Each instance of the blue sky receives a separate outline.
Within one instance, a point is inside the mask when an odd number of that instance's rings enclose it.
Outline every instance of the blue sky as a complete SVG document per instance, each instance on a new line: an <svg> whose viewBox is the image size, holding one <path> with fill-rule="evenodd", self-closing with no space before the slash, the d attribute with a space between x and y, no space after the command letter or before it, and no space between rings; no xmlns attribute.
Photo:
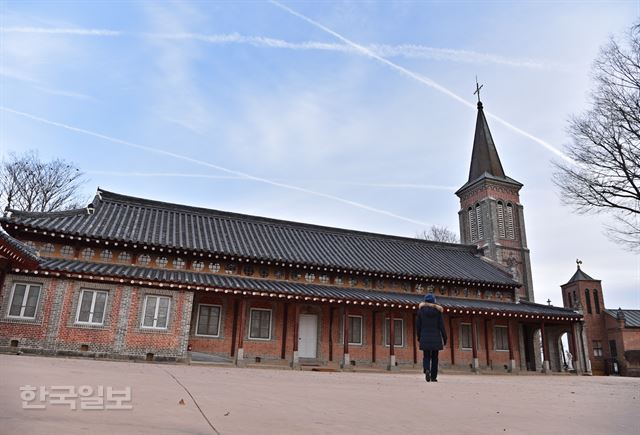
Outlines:
<svg viewBox="0 0 640 435"><path fill-rule="evenodd" d="M36 148L44 159L60 157L73 161L87 173L86 197L89 201L97 186L120 193L211 208L369 231L411 236L434 223L458 230L458 201L453 192L467 180L475 120L475 75L483 85L482 96L488 118L506 173L526 185L521 192L531 252L536 301L561 304L559 286L573 275L576 257L582 259L584 271L603 281L606 307L640 308L640 259L609 242L601 231L605 216L577 216L561 204L551 180L551 160L563 158L557 153L567 141L567 119L588 108L589 66L609 36L622 34L640 14L640 2L284 2L280 5L267 2L111 2L1 1L0 104L0 142L2 154Z"/></svg>

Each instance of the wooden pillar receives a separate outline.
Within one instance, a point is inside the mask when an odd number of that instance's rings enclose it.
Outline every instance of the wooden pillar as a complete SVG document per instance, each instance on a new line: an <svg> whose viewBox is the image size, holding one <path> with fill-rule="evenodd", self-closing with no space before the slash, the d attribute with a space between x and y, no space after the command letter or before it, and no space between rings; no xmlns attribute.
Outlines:
<svg viewBox="0 0 640 435"><path fill-rule="evenodd" d="M233 357L235 356L237 337L238 320L239 310L239 302L236 298L233 301L233 322L232 326L231 345L230 356Z"/></svg>
<svg viewBox="0 0 640 435"><path fill-rule="evenodd" d="M349 353L349 324L348 309L345 305L343 313L343 359L342 364L344 368L348 367L350 366Z"/></svg>
<svg viewBox="0 0 640 435"><path fill-rule="evenodd" d="M243 365L244 355L243 343L245 331L245 324L246 300L242 298L240 302L239 312L238 337L237 343L236 360L236 365Z"/></svg>
<svg viewBox="0 0 640 435"><path fill-rule="evenodd" d="M490 319L485 319L484 322L484 333L485 343L486 363L487 367L491 367L490 349L489 342L489 331Z"/></svg>
<svg viewBox="0 0 640 435"><path fill-rule="evenodd" d="M514 348L513 327L511 319L508 319L507 324L507 334L509 354L509 360L508 369L510 373L515 370Z"/></svg>
<svg viewBox="0 0 640 435"><path fill-rule="evenodd" d="M478 354L477 331L476 319L475 316L472 316L471 321L471 329L472 338L471 336L472 348L472 359L473 357L472 366L472 370L476 372L479 368Z"/></svg>
<svg viewBox="0 0 640 435"><path fill-rule="evenodd" d="M288 321L288 312L289 304L285 303L283 305L284 309L283 314L283 321L282 340L281 359L285 359L286 357L286 343L287 339Z"/></svg>
<svg viewBox="0 0 640 435"><path fill-rule="evenodd" d="M412 338L413 348L413 360L414 364L417 364L417 359L418 361L417 354L417 348L416 343L417 339L416 328L416 317L417 317L415 312L413 312L412 317L412 334L413 340Z"/></svg>
<svg viewBox="0 0 640 435"><path fill-rule="evenodd" d="M395 337L394 312L390 310L389 315L389 320L390 324L389 331L389 361L388 370L397 370L396 364L395 349Z"/></svg>
<svg viewBox="0 0 640 435"><path fill-rule="evenodd" d="M329 309L329 334L328 332L329 338L329 351L328 353L330 362L333 361L333 325L334 307L330 306Z"/></svg>
<svg viewBox="0 0 640 435"><path fill-rule="evenodd" d="M541 322L540 330L541 332L541 337L543 349L543 372L547 373L550 372L549 359L549 353L547 335L545 331L545 322Z"/></svg>
<svg viewBox="0 0 640 435"><path fill-rule="evenodd" d="M390 341L389 352L390 356L395 356L395 341L394 314L392 310L389 315L390 328L389 329L389 343Z"/></svg>
<svg viewBox="0 0 640 435"><path fill-rule="evenodd" d="M372 349L372 363L376 363L376 348L377 344L376 335L376 312L372 310L372 321L371 319L372 325L371 343Z"/></svg>
<svg viewBox="0 0 640 435"><path fill-rule="evenodd" d="M454 318L453 317L449 317L449 343L451 358L451 366L453 367L455 364L455 338L456 336L454 332L453 326L453 322Z"/></svg>
<svg viewBox="0 0 640 435"><path fill-rule="evenodd" d="M299 328L300 306L296 303L294 310L294 320L293 343L293 365L298 364L299 360L298 354L299 338Z"/></svg>

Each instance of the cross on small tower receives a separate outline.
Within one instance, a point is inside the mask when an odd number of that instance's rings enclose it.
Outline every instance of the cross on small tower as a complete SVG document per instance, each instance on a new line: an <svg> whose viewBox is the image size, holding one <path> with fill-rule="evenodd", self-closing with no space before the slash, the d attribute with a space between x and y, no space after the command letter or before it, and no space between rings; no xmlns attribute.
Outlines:
<svg viewBox="0 0 640 435"><path fill-rule="evenodd" d="M475 96L477 94L478 99L478 103L480 103L480 91L483 86L484 85L479 85L477 79L477 75L476 78L476 89L474 93Z"/></svg>
<svg viewBox="0 0 640 435"><path fill-rule="evenodd" d="M547 302L550 307L551 305L551 300L549 299L548 298Z"/></svg>
<svg viewBox="0 0 640 435"><path fill-rule="evenodd" d="M582 264L582 261L578 259L576 259L577 268L580 269L580 265Z"/></svg>

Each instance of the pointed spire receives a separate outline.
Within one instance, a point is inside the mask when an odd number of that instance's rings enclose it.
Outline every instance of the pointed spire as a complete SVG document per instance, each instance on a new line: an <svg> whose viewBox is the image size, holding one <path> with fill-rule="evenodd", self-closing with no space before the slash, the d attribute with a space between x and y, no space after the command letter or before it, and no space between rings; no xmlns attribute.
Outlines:
<svg viewBox="0 0 640 435"><path fill-rule="evenodd" d="M469 176L469 182L477 179L486 173L496 177L505 178L506 176L502 166L483 111L483 103L479 100L477 104L478 111L471 162Z"/></svg>

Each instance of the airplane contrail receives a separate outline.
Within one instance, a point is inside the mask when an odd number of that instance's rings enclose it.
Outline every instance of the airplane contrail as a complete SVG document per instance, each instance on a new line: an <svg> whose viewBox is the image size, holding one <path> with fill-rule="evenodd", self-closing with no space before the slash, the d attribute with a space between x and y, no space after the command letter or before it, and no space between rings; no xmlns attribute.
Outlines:
<svg viewBox="0 0 640 435"><path fill-rule="evenodd" d="M453 191L457 189L457 186L452 186L412 183L396 183L374 182L365 182L321 179L315 180L296 179L298 180L289 180L285 183L306 183L315 184L319 183L324 184L334 184L364 187L391 188L433 190L438 190ZM219 179L228 180L244 180L253 181L244 177L234 176L202 174L163 172L130 172L114 171L92 170L86 170L85 173L89 174L115 176L130 177L164 177L187 178ZM277 182L286 182L278 180L271 180Z"/></svg>
<svg viewBox="0 0 640 435"><path fill-rule="evenodd" d="M269 2L292 15L297 17L305 21L344 42L360 52L421 83L433 88L468 107L475 108L475 105L442 85L427 77L414 72L391 61L362 45L356 43L318 22L290 8L275 0L269 0ZM519 128L494 114L485 111L486 115L519 134L530 139L567 161L571 163L575 164L574 160L552 145L541 139Z"/></svg>
<svg viewBox="0 0 640 435"><path fill-rule="evenodd" d="M187 32L177 33L128 32L106 29L80 28L17 27L6 27L1 29L1 33L15 33L111 37L119 37L126 36L176 40L193 40L210 44L244 44L253 46L280 49L329 51L361 54L353 47L347 44L330 43L318 41L309 41L295 42L263 36L249 36L236 33L222 34L207 34ZM433 47L416 44L401 44L397 45L383 44L367 44L368 49L382 56L393 57L417 58L481 64L491 63L515 67L520 67L536 69L550 69L566 71L568 67L560 64L528 59L515 59L489 53L483 53L467 50Z"/></svg>
<svg viewBox="0 0 640 435"><path fill-rule="evenodd" d="M274 186L336 201L358 208L401 220L414 224L425 226L429 226L428 223L399 215L389 211L369 206L358 202L332 195L284 183L277 182L269 179L252 175L244 172L231 169L199 159L160 149L151 147L116 138L81 128L50 120L0 105L0 110L20 116L42 123L90 136L107 141L148 152L167 156L199 165L204 166L237 176Z"/></svg>

